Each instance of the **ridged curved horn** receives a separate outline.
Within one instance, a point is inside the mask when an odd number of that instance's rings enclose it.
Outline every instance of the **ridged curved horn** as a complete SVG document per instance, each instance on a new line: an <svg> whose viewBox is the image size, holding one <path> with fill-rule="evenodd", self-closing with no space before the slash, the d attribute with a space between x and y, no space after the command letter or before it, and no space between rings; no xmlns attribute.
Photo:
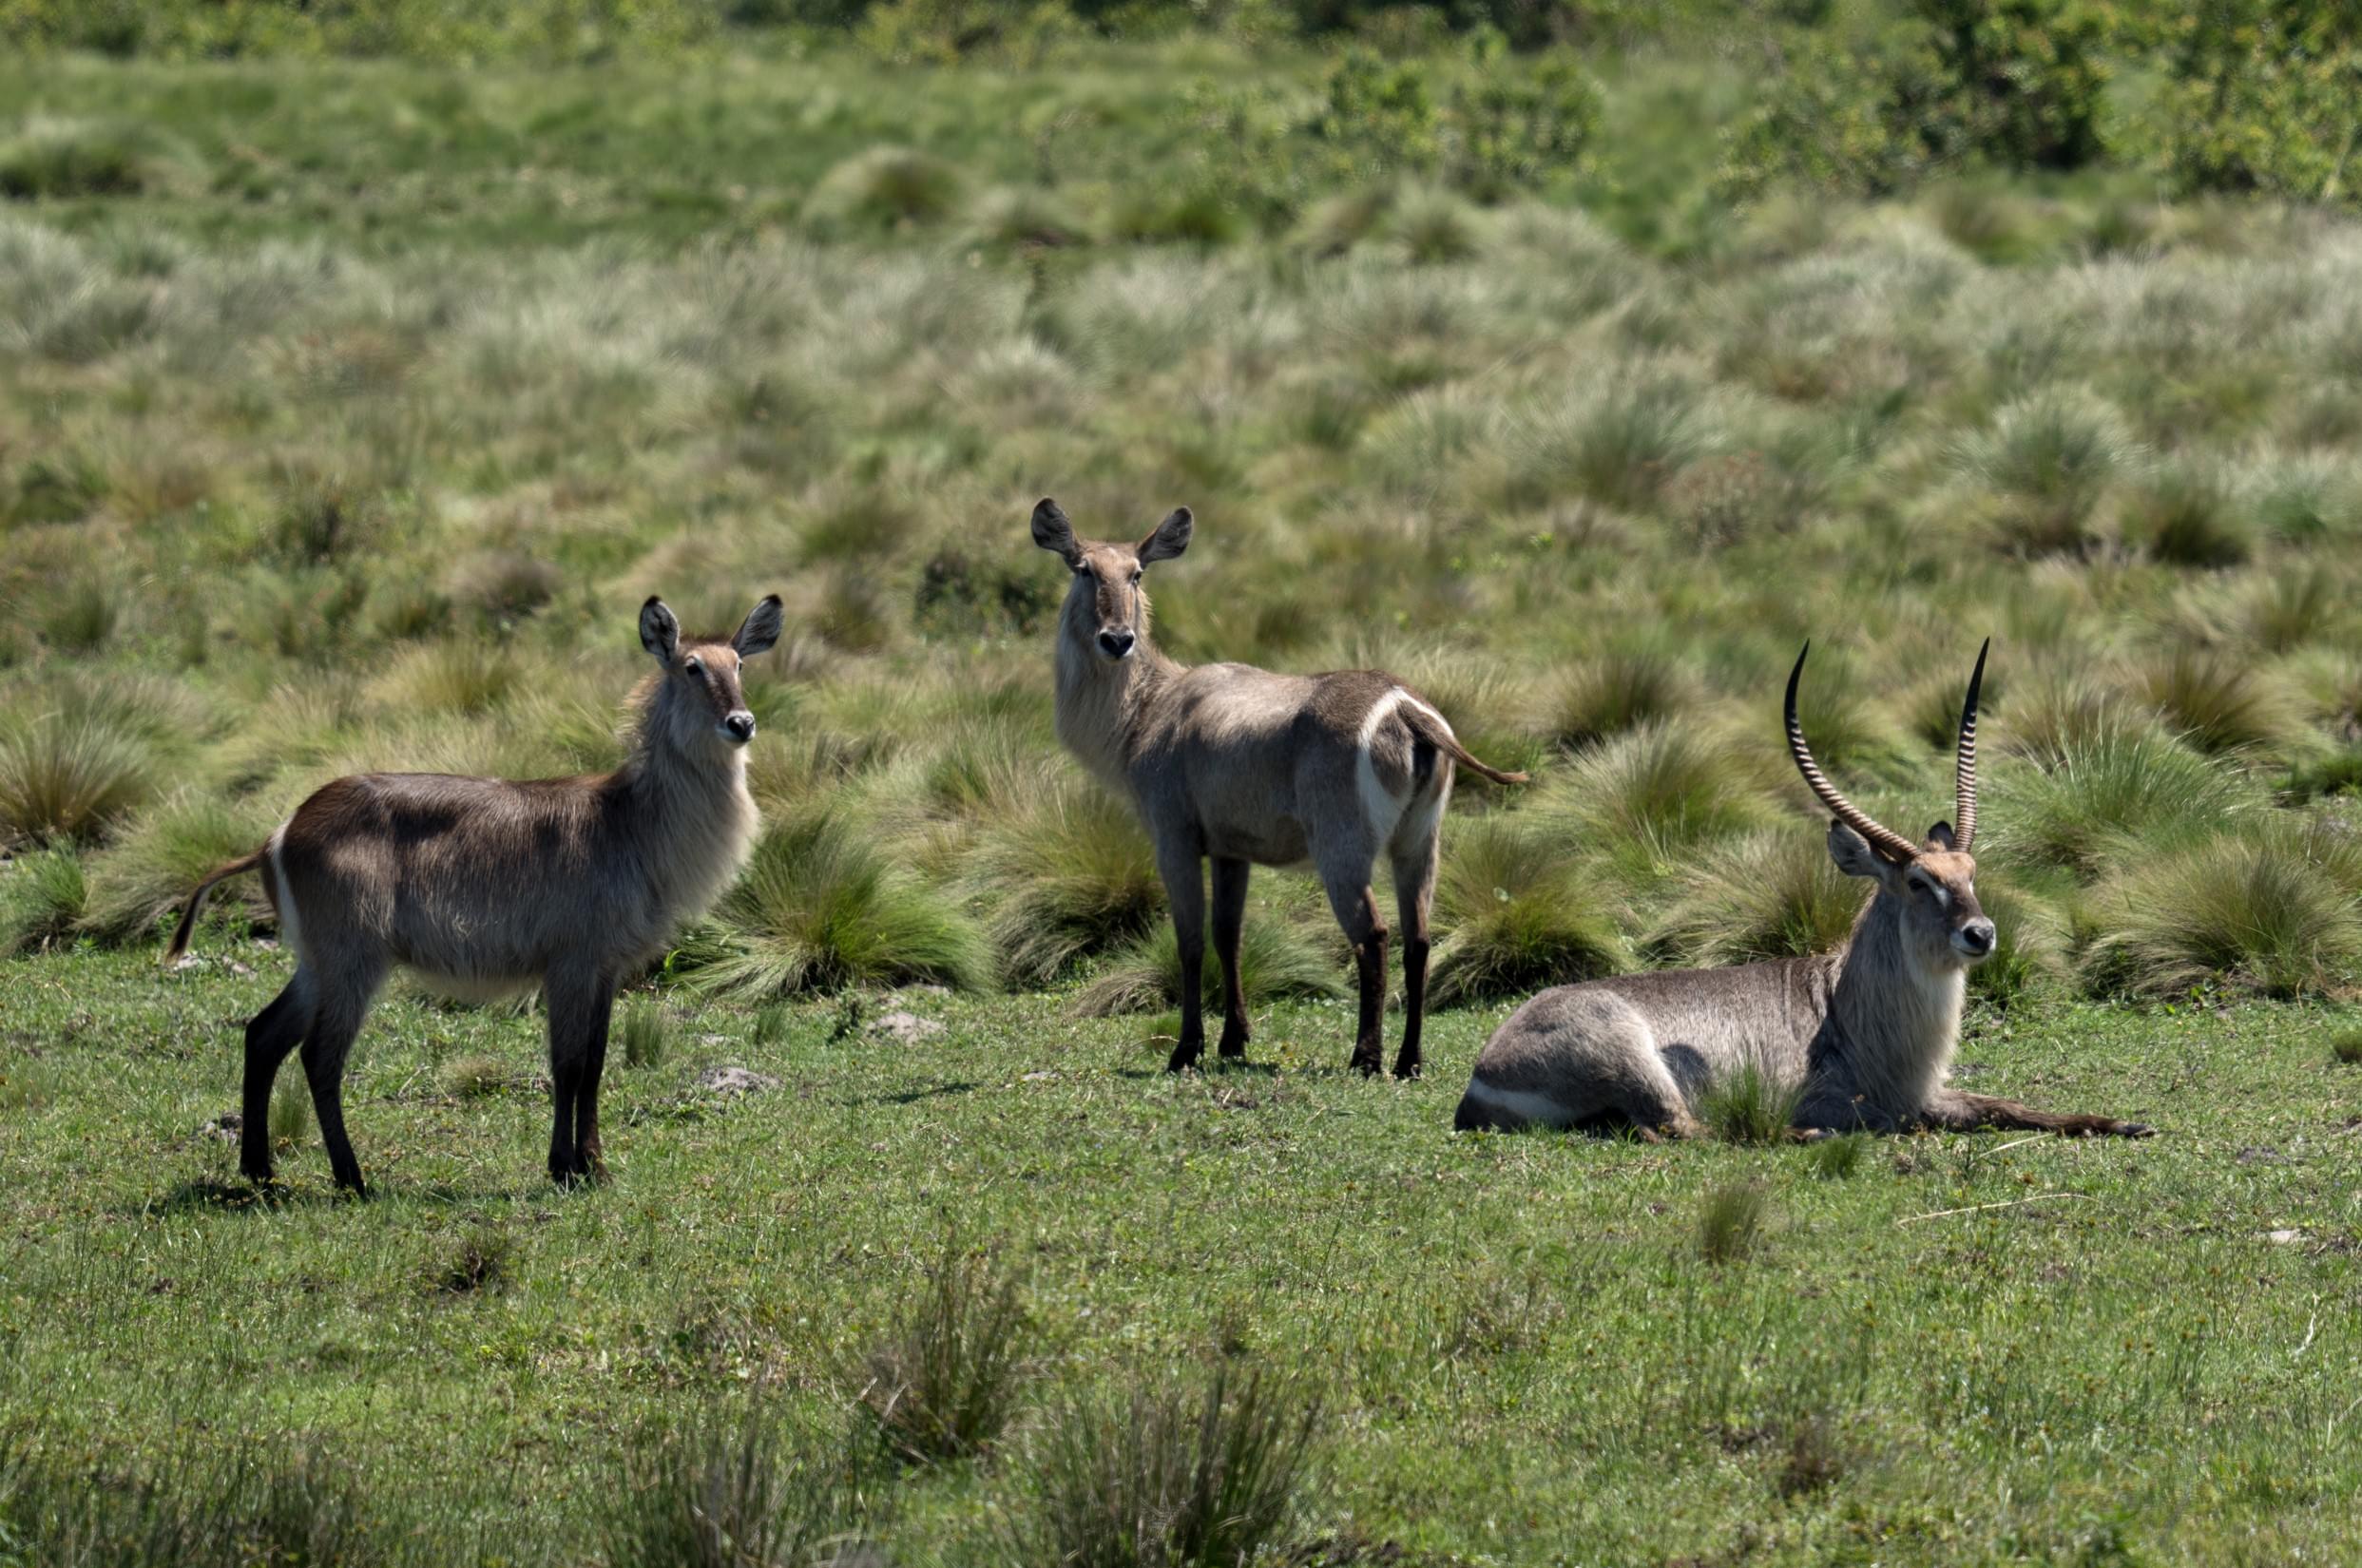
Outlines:
<svg viewBox="0 0 2362 1568"><path fill-rule="evenodd" d="M1845 798L1827 778L1812 757L1797 717L1796 699L1800 677L1810 646L1807 641L1787 683L1784 709L1785 727L1790 753L1809 787L1829 812L1891 858L1908 862L1919 854L1921 847L1881 826Z"/></svg>
<svg viewBox="0 0 2362 1568"><path fill-rule="evenodd" d="M1982 679L1990 643L1989 636L1982 647L1968 686L1962 715L1956 756L1956 818L1954 826L1955 848L1963 852L1970 850L1976 827L1976 772L1975 731Z"/></svg>

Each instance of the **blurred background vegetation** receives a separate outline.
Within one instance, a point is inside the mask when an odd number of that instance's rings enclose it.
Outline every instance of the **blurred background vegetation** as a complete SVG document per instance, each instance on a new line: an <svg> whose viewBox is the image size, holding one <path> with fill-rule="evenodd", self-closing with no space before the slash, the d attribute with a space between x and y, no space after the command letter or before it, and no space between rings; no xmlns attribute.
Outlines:
<svg viewBox="0 0 2362 1568"><path fill-rule="evenodd" d="M1200 510L1196 549L1151 583L1172 651L1298 669L1380 663L1424 688L1484 756L1537 771L1525 792L1465 788L1448 837L1438 996L1490 999L1611 969L1807 951L1841 938L1859 892L1835 878L1776 739L1777 681L1809 634L1808 725L1844 786L1905 829L1949 813L1949 735L1976 642L1994 634L1985 885L2007 939L1980 994L2345 993L2362 969L2362 863L2349 793L2362 777L2360 236L2343 213L2361 100L2347 8L1912 0L1911 4L1001 5L983 0L79 5L0 0L0 946L142 942L203 868L251 846L312 787L361 767L547 774L611 765L620 700L642 671L630 608L651 590L716 627L778 585L796 632L752 673L766 834L745 883L665 964L664 981L759 996L904 981L1062 990L1085 1013L1166 1006L1176 966L1145 844L1058 753L1049 729L1049 624L1064 576L1024 531L1032 498L1055 491L1087 531L1130 538L1176 503ZM1334 992L1343 962L1302 879L1262 877L1247 957L1258 997Z"/></svg>

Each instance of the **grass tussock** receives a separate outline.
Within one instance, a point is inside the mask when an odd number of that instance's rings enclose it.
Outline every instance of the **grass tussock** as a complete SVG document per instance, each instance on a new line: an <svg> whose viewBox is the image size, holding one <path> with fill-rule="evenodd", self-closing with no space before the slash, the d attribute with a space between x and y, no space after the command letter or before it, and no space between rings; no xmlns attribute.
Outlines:
<svg viewBox="0 0 2362 1568"><path fill-rule="evenodd" d="M38 950L70 942L82 925L88 907L88 886L83 861L70 848L60 847L20 854L0 867L0 957Z"/></svg>
<svg viewBox="0 0 2362 1568"><path fill-rule="evenodd" d="M374 1568L399 1560L381 1530L374 1527L366 1492L355 1476L334 1463L306 1455L298 1439L292 1456L262 1460L235 1455L213 1463L185 1462L144 1475L65 1469L17 1454L0 1457L0 1535L15 1557L51 1568L248 1568L263 1562L300 1568Z"/></svg>
<svg viewBox="0 0 2362 1568"><path fill-rule="evenodd" d="M874 1560L859 1550L867 1527L884 1512L885 1495L870 1444L797 1443L772 1416L756 1407L734 1419L712 1415L691 1431L663 1435L643 1443L628 1463L623 1483L612 1491L600 1525L604 1559L614 1568L823 1568Z"/></svg>
<svg viewBox="0 0 2362 1568"><path fill-rule="evenodd" d="M2172 997L2203 985L2223 985L2280 998L2326 994L2362 975L2362 885L2353 850L2331 831L2276 824L2253 834L2229 833L2160 853L2130 852L2097 890L2103 931L2084 957L2086 984L2094 989Z"/></svg>
<svg viewBox="0 0 2362 1568"><path fill-rule="evenodd" d="M454 1295L490 1294L506 1289L511 1280L517 1250L512 1233L495 1225L478 1225L462 1238L448 1259L432 1271L432 1289L441 1293Z"/></svg>
<svg viewBox="0 0 2362 1568"><path fill-rule="evenodd" d="M845 817L824 812L773 824L759 840L742 875L716 910L713 933L685 953L699 988L765 997L806 991L833 992L850 986L936 983L965 989L984 987L992 973L986 935L956 903L893 866L878 847Z"/></svg>
<svg viewBox="0 0 2362 1568"><path fill-rule="evenodd" d="M670 1053L677 1028L670 1013L658 1003L642 1002L630 1004L624 1013L618 1030L624 1063L634 1070L650 1070L661 1067Z"/></svg>
<svg viewBox="0 0 2362 1568"><path fill-rule="evenodd" d="M995 909L988 929L1003 973L1014 985L1045 985L1057 980L1076 964L1142 939L1165 911L1165 896L1149 842L1128 808L1100 790L1061 780L988 828L972 852L968 884Z"/></svg>
<svg viewBox="0 0 2362 1568"><path fill-rule="evenodd" d="M1757 788L1758 770L1693 728L1649 721L1598 746L1573 760L1550 802L1539 808L1547 819L1565 823L1568 844L1621 858L1638 857L1649 864L1661 863L1701 841L1724 839L1770 825L1771 802Z"/></svg>
<svg viewBox="0 0 2362 1568"><path fill-rule="evenodd" d="M1867 894L1834 868L1819 836L1784 829L1753 835L1713 849L1680 870L1671 908L1650 937L1651 946L1697 966L1735 965L1834 950L1847 940Z"/></svg>
<svg viewBox="0 0 2362 1568"><path fill-rule="evenodd" d="M2198 749L2210 754L2272 750L2289 736L2296 725L2290 700L2272 676L2250 661L2181 645L2150 658L2136 672L2136 689L2165 723Z"/></svg>
<svg viewBox="0 0 2362 1568"><path fill-rule="evenodd" d="M1809 1146L1805 1161L1808 1168L1816 1178L1824 1180L1844 1180L1857 1173L1870 1147L1870 1134L1853 1132L1823 1138Z"/></svg>
<svg viewBox="0 0 2362 1568"><path fill-rule="evenodd" d="M1333 998L1345 994L1340 960L1341 940L1323 942L1327 930L1251 911L1242 929L1239 957L1240 987L1250 1009L1285 998ZM1161 921L1142 937L1119 951L1075 997L1072 1010L1080 1017L1111 1017L1162 1010L1181 1004L1181 985L1178 940L1169 921ZM1210 938L1201 969L1201 991L1208 1005L1218 1010L1221 1004L1220 964L1211 949Z"/></svg>
<svg viewBox="0 0 2362 1568"><path fill-rule="evenodd" d="M1073 1396L1047 1414L1030 1457L1029 1503L1010 1520L1005 1556L1013 1568L1056 1562L1078 1568L1226 1568L1258 1559L1290 1544L1325 1409L1317 1395L1293 1379L1222 1363L1195 1380L1138 1381L1113 1394Z"/></svg>
<svg viewBox="0 0 2362 1568"><path fill-rule="evenodd" d="M499 1095L515 1085L515 1076L507 1064L497 1058L480 1055L459 1057L446 1064L439 1076L443 1092L456 1099L464 1100L488 1099Z"/></svg>
<svg viewBox="0 0 2362 1568"><path fill-rule="evenodd" d="M2115 847L2136 842L2169 843L2213 832L2262 809L2261 793L2240 774L2150 727L2104 730L2091 739L2064 741L2037 766L2009 763L1994 767L1989 787L1989 841L1981 833L1979 852L1985 859L2018 868L2062 868L2091 874Z"/></svg>
<svg viewBox="0 0 2362 1568"><path fill-rule="evenodd" d="M1804 1092L1802 1082L1787 1084L1757 1064L1749 1063L1711 1083L1698 1102L1697 1117L1722 1141L1744 1145L1766 1145L1786 1139Z"/></svg>
<svg viewBox="0 0 2362 1568"><path fill-rule="evenodd" d="M1431 995L1439 1005L1484 998L1514 996L1630 968L1633 958L1608 890L1546 830L1508 814L1454 824L1447 839L1435 896L1435 923L1443 934L1432 952Z"/></svg>
<svg viewBox="0 0 2362 1568"><path fill-rule="evenodd" d="M1961 443L1956 461L1964 477L1987 492L1987 520L1997 544L2018 554L2034 555L2081 551L2093 542L2096 509L2111 484L2140 458L2122 417L2099 398L2078 388L2045 388L2001 408L1987 428Z"/></svg>
<svg viewBox="0 0 2362 1568"><path fill-rule="evenodd" d="M92 859L86 927L106 941L127 942L144 939L176 912L198 883L217 867L253 851L269 833L273 817L256 803L207 791L178 794L125 827L116 843ZM212 917L233 909L246 921L270 925L275 917L259 875L248 874L218 886L206 908Z"/></svg>
<svg viewBox="0 0 2362 1568"><path fill-rule="evenodd" d="M268 1131L272 1146L282 1150L291 1149L302 1143L311 1134L313 1110L308 1084L299 1074L281 1078L275 1087L270 1106Z"/></svg>
<svg viewBox="0 0 2362 1568"><path fill-rule="evenodd" d="M1015 1413L1029 1368L1023 1350L1028 1319L1021 1277L980 1249L964 1248L954 1238L902 1311L886 1341L870 1355L861 1398L888 1449L909 1463L941 1463L979 1455L999 1440Z"/></svg>
<svg viewBox="0 0 2362 1568"><path fill-rule="evenodd" d="M1652 643L1610 650L1579 662L1565 679L1551 708L1549 726L1552 737L1568 747L1582 747L1680 714L1696 700L1696 689L1677 654Z"/></svg>
<svg viewBox="0 0 2362 1568"><path fill-rule="evenodd" d="M1757 1252L1764 1241L1770 1203L1764 1187L1758 1181L1729 1183L1709 1190L1700 1203L1697 1224L1697 1243L1700 1256L1710 1265L1722 1266L1743 1262Z"/></svg>
<svg viewBox="0 0 2362 1568"><path fill-rule="evenodd" d="M2352 1066L2362 1065L2362 1030L2349 1029L2333 1037L2330 1042L2332 1059L2343 1065Z"/></svg>
<svg viewBox="0 0 2362 1568"><path fill-rule="evenodd" d="M80 706L0 718L0 835L10 842L94 841L154 795L163 772L157 748L149 739L101 712Z"/></svg>

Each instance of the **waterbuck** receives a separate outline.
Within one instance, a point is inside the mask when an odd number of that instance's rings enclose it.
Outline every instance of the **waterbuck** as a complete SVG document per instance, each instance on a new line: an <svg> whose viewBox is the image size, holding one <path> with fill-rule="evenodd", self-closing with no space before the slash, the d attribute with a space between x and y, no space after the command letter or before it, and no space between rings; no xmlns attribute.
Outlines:
<svg viewBox="0 0 2362 1568"><path fill-rule="evenodd" d="M1206 898L1203 861L1212 858L1213 933L1226 991L1219 1056L1242 1058L1250 1036L1239 966L1250 866L1313 863L1356 956L1360 1010L1352 1066L1371 1075L1380 1070L1388 931L1370 887L1373 865L1381 851L1391 859L1404 940L1406 1022L1395 1075L1418 1075L1439 830L1456 763L1501 784L1524 782L1526 774L1494 770L1469 755L1436 709L1394 677L1369 670L1290 677L1233 662L1183 667L1150 643L1143 568L1183 553L1194 532L1191 511L1179 507L1137 545L1083 541L1054 501L1043 499L1030 518L1034 542L1064 559L1073 576L1060 617L1055 654L1057 735L1097 777L1133 800L1149 833L1171 908L1181 963L1182 1027L1167 1069L1190 1068L1205 1046L1200 990Z"/></svg>
<svg viewBox="0 0 2362 1568"><path fill-rule="evenodd" d="M1874 884L1845 947L1836 952L1725 968L1622 976L1554 988L1533 997L1498 1028L1479 1056L1456 1118L1459 1128L1629 1124L1646 1138L1700 1134L1694 1109L1712 1084L1753 1066L1778 1092L1797 1094L1793 1128L1803 1137L1838 1129L2024 1128L2077 1135L2149 1136L2150 1128L2103 1116L2057 1114L1950 1088L1946 1081L1959 1031L1967 970L1992 953L1996 928L1978 905L1970 850L1976 827L1975 722L1986 653L1981 651L1964 703L1956 757L1956 824L1936 823L1921 845L1881 827L1838 793L1813 760L1796 716L1802 653L1787 683L1784 723L1790 751L1808 786L1833 815L1827 847L1840 871Z"/></svg>
<svg viewBox="0 0 2362 1568"><path fill-rule="evenodd" d="M614 991L721 892L743 861L758 822L742 755L757 727L741 695L740 662L772 647L781 633L781 601L774 595L758 603L733 637L683 640L674 613L654 596L640 610L640 640L663 669L644 685L626 760L612 774L525 781L437 774L367 774L337 779L310 795L257 851L214 870L188 897L166 958L183 953L208 889L225 877L258 870L298 967L288 985L246 1027L240 1168L258 1183L272 1179L269 1106L277 1069L298 1044L336 1184L366 1191L341 1116L341 1083L349 1050L384 979L398 963L447 993L483 999L542 987L547 1004L555 1113L547 1169L562 1184L603 1175L597 1107Z"/></svg>

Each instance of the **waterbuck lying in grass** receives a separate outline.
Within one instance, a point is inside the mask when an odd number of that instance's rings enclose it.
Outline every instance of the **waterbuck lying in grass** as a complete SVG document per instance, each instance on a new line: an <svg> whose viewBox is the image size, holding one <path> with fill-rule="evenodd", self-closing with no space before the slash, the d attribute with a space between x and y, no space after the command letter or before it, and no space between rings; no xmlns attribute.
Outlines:
<svg viewBox="0 0 2362 1568"><path fill-rule="evenodd" d="M758 823L741 752L757 728L741 694L740 662L772 647L781 632L781 602L774 595L758 604L733 637L682 640L674 613L652 596L639 614L642 643L663 668L649 683L626 760L612 774L518 782L440 774L369 774L338 779L310 795L256 852L214 870L189 896L166 957L182 954L208 889L225 877L259 870L298 968L284 990L246 1026L240 1169L257 1182L272 1179L268 1112L276 1071L298 1043L336 1182L359 1194L365 1186L342 1121L341 1082L349 1050L388 971L399 963L449 993L480 999L542 987L547 1003L555 1114L547 1167L558 1182L603 1175L597 1105L614 990L721 892L743 860Z"/></svg>
<svg viewBox="0 0 2362 1568"><path fill-rule="evenodd" d="M1178 508L1137 545L1082 541L1053 500L1041 500L1031 517L1034 542L1061 556L1074 575L1061 615L1056 646L1056 728L1061 739L1101 780L1134 800L1151 838L1172 911L1181 964L1182 1030L1167 1069L1190 1068L1205 1045L1200 991L1206 899L1202 860L1212 858L1213 934L1226 990L1219 1055L1243 1058L1250 1033L1238 965L1250 866L1313 863L1357 958L1360 1015L1352 1065L1368 1074L1380 1070L1388 931L1370 888L1371 869L1381 851L1391 859L1404 936L1406 1025L1394 1071L1403 1078L1418 1075L1439 830L1457 763L1499 783L1524 782L1526 774L1494 770L1469 755L1436 709L1393 677L1371 670L1292 677L1230 662L1185 668L1162 655L1148 640L1149 602L1141 586L1145 566L1182 554L1193 534L1192 513Z"/></svg>
<svg viewBox="0 0 2362 1568"><path fill-rule="evenodd" d="M1501 1025L1481 1053L1456 1117L1459 1128L1629 1124L1645 1137L1699 1135L1695 1108L1709 1088L1752 1067L1796 1105L1792 1125L1799 1132L1993 1127L2144 1137L2151 1129L2103 1116L2057 1114L1949 1088L1946 1081L1959 1032L1967 970L1993 951L1996 928L1978 905L1970 850L1976 827L1975 719L1985 659L1981 652L1962 713L1956 761L1957 826L1937 822L1921 845L1881 827L1839 794L1814 762L1796 714L1802 653L1786 687L1785 720L1789 748L1809 787L1833 814L1828 850L1840 870L1875 885L1845 947L1833 953L1719 969L1630 975L1550 989L1531 999Z"/></svg>

